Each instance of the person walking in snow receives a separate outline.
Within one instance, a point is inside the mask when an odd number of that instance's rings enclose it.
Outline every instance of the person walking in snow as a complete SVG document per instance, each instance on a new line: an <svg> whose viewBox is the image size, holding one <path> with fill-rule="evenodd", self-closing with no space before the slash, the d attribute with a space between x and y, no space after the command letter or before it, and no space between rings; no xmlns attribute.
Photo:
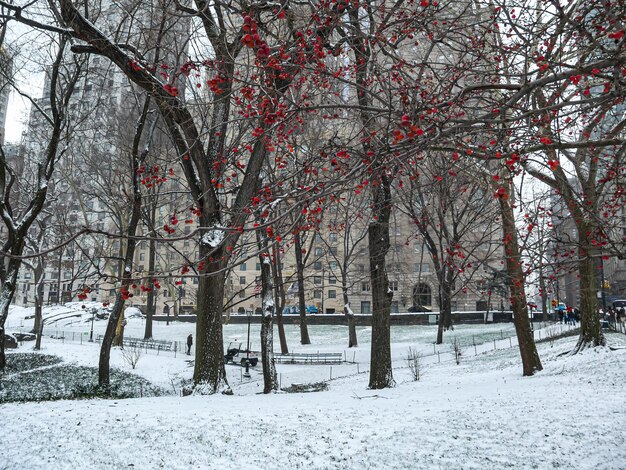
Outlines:
<svg viewBox="0 0 626 470"><path fill-rule="evenodd" d="M187 338L187 355L190 355L191 349L193 342L192 334L188 334L190 335Z"/></svg>

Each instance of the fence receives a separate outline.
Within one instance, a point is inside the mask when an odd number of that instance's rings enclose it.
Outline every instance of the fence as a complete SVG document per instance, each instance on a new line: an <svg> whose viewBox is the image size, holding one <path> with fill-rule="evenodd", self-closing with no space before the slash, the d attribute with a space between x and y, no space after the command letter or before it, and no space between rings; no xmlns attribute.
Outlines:
<svg viewBox="0 0 626 470"><path fill-rule="evenodd" d="M343 363L331 365L327 368L323 365L307 368L306 374L308 382L324 381L353 376L369 372L368 368L356 360L354 351L343 350ZM484 335L480 336L476 335L471 337L464 338L460 345L462 353L465 357L471 353L475 356L496 350L517 347L517 336L508 336L501 330L487 339ZM156 341L146 342L142 339L125 337L124 345L134 345L141 347L142 353L153 355L166 355L174 358L186 352L186 345L184 341ZM432 344L422 344L417 351L420 355L420 359L424 365L456 360L455 352L450 343L440 345ZM575 325L553 324L533 331L534 339L540 341L560 336L577 329ZM80 344L89 342L89 333L56 331L48 336L66 342ZM287 370L279 372L279 380L282 385L289 385L291 379L298 383L302 381L302 373L292 374ZM239 375L240 382L247 381L262 381L262 373L259 367L250 380L243 377L243 367L240 373L229 374L232 379ZM393 359L392 364L395 369L408 367L406 363L407 357ZM616 331L626 331L623 323L615 326ZM169 349L158 345L164 343L170 344ZM97 335L96 341L101 342L101 335ZM191 354L195 353L192 347Z"/></svg>
<svg viewBox="0 0 626 470"><path fill-rule="evenodd" d="M369 368L364 367L354 359L356 353L351 351L353 356L351 361L350 352L344 351L344 364L339 366L319 367L307 369L309 383L327 381L369 373ZM466 356L472 353L476 356L496 350L507 349L518 346L517 336L505 336L502 329L499 336L483 342L476 341L476 337L472 337L472 342L465 341L460 346L462 355ZM449 343L440 345L422 345L418 351L422 365L430 365L447 361L455 361L457 352L453 349L453 345ZM558 337L578 329L575 325L553 324L543 328L534 330L533 333L535 341L542 341ZM281 388L289 385L301 383L302 375L282 370L279 374L279 383ZM406 357L391 360L393 369L408 368ZM247 380L241 375L240 381Z"/></svg>

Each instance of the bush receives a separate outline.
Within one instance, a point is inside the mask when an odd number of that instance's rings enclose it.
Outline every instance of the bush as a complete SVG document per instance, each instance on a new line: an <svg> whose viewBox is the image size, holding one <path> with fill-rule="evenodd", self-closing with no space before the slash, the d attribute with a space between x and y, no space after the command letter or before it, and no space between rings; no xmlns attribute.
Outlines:
<svg viewBox="0 0 626 470"><path fill-rule="evenodd" d="M6 360L7 362L4 371L0 371L0 378L4 374L19 373L38 368L45 367L63 362L61 358L56 356L30 353L13 353L6 355Z"/></svg>
<svg viewBox="0 0 626 470"><path fill-rule="evenodd" d="M98 387L98 368L67 364L54 365L59 363L60 359L55 357L36 354L23 354L20 356L34 356L17 358L16 362L23 370L12 374L8 373L0 374L0 403L9 402L42 401L65 399L80 399L100 397L105 397L117 399L147 396L156 396L165 395L165 391L153 385L145 379L132 374L114 369L111 370L111 382L108 394ZM34 370L34 364L41 364L52 360L52 366L48 363L46 368ZM10 371L15 372L15 368Z"/></svg>

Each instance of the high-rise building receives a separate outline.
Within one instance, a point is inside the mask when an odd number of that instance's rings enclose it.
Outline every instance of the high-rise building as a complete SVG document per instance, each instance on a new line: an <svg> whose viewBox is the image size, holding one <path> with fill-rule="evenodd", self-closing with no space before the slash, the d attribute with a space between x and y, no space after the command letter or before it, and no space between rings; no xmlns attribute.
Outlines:
<svg viewBox="0 0 626 470"><path fill-rule="evenodd" d="M8 103L10 91L9 82L9 78L12 72L12 60L8 52L4 49L0 48L0 145L4 144L5 136L5 130L8 107Z"/></svg>

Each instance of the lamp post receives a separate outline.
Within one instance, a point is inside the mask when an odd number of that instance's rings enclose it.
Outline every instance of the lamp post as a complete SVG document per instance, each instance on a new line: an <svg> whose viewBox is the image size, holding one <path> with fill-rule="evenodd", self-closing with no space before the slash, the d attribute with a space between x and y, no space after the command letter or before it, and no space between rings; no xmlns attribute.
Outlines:
<svg viewBox="0 0 626 470"><path fill-rule="evenodd" d="M252 310L247 310L246 313L248 322L247 337L246 359L245 362L245 371L243 375L244 377L249 378L251 377L249 371L249 363L250 341L250 331L251 319L253 312Z"/></svg>
<svg viewBox="0 0 626 470"><path fill-rule="evenodd" d="M94 306L91 310L92 316L91 322L90 337L88 341L91 342L93 342L93 335L94 319L96 311L96 309Z"/></svg>

